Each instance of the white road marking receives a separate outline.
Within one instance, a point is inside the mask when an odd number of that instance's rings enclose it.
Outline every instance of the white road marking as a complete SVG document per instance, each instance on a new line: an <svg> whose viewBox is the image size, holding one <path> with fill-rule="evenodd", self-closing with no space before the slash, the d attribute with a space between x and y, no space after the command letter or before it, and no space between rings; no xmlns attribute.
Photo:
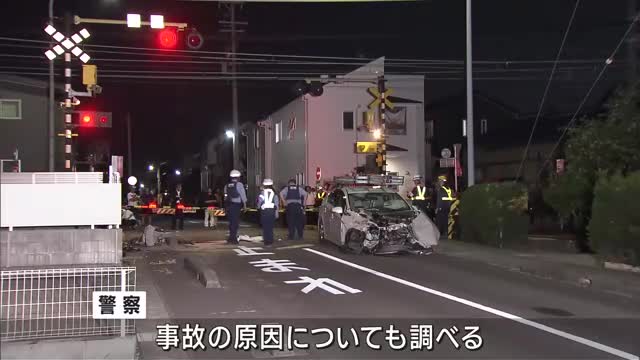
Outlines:
<svg viewBox="0 0 640 360"><path fill-rule="evenodd" d="M357 269L413 288L425 292L438 296L493 314L522 324L527 325L552 334L622 358L629 360L640 360L638 356L608 346L594 341L571 334L518 316L455 296L433 289L381 272L362 266L310 248L305 248L304 250Z"/></svg>

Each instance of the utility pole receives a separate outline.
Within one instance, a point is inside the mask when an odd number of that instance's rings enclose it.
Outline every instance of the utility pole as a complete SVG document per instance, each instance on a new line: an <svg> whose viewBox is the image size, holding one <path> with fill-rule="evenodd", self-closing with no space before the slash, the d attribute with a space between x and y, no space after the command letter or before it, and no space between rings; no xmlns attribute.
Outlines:
<svg viewBox="0 0 640 360"><path fill-rule="evenodd" d="M49 147L48 151L49 159L48 163L50 172L55 172L55 140L56 136L55 131L55 94L54 71L54 62L50 60L49 67L49 91L48 114L48 125L49 131L48 135L49 141ZM49 0L49 25L53 26L54 19L53 8L54 0ZM50 43L50 47L53 47L53 43Z"/></svg>
<svg viewBox="0 0 640 360"><path fill-rule="evenodd" d="M377 86L380 97L379 113L380 127L380 145L378 150L381 157L381 174L385 176L387 172L386 153L386 116L385 112L386 108L385 99L385 91L386 93L384 74L378 78Z"/></svg>
<svg viewBox="0 0 640 360"><path fill-rule="evenodd" d="M64 105L65 131L65 171L73 171L72 161L73 163L72 138L72 132L73 128L72 119L72 111L73 101L71 93L72 89L71 84L71 54L66 48L64 54L65 67L64 71L65 79L65 89L66 97ZM65 29L67 34L71 33L71 27L72 21L71 14L67 12L65 15Z"/></svg>
<svg viewBox="0 0 640 360"><path fill-rule="evenodd" d="M234 169L239 169L240 164L239 159L239 153L237 137L239 136L238 102L238 94L236 73L237 73L236 55L237 49L237 33L244 32L244 30L237 29L237 25L247 25L247 22L240 22L236 21L236 4L234 3L227 4L229 12L230 21L220 21L220 25L226 25L230 27L230 29L224 29L220 32L231 32L231 60L232 82L232 108L233 130L234 135L233 142L233 165Z"/></svg>
<svg viewBox="0 0 640 360"><path fill-rule="evenodd" d="M132 176L132 151L131 130L131 117L130 113L127 113L126 117L127 129L127 140L128 158L127 163L128 161L128 176Z"/></svg>
<svg viewBox="0 0 640 360"><path fill-rule="evenodd" d="M467 187L473 186L475 183L475 175L474 134L473 107L473 86L472 63L472 11L471 0L466 0L466 99L467 117L466 121L467 149Z"/></svg>

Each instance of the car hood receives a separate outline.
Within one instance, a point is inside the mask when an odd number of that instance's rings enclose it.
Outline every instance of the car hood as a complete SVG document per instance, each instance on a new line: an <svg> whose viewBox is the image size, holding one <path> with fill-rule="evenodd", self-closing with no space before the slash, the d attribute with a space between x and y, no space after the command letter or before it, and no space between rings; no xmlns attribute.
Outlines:
<svg viewBox="0 0 640 360"><path fill-rule="evenodd" d="M415 218L415 213L413 210L391 211L377 211L365 210L360 213L374 221L402 222L409 220L409 221Z"/></svg>

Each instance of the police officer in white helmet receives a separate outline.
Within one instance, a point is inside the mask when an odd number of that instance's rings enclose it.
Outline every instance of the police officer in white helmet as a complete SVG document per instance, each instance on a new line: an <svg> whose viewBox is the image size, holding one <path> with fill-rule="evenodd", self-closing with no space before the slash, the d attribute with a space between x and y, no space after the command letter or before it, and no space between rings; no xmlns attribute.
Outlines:
<svg viewBox="0 0 640 360"><path fill-rule="evenodd" d="M226 243L233 244L238 244L238 231L241 211L246 208L247 199L244 185L239 180L241 173L237 170L231 170L230 175L231 181L224 187L225 201L226 215L229 222L229 237Z"/></svg>
<svg viewBox="0 0 640 360"><path fill-rule="evenodd" d="M273 231L276 219L278 218L279 201L278 197L273 188L273 181L270 179L264 179L263 184L263 188L258 198L257 206L260 210L260 215L263 237L265 246L272 246L274 239Z"/></svg>

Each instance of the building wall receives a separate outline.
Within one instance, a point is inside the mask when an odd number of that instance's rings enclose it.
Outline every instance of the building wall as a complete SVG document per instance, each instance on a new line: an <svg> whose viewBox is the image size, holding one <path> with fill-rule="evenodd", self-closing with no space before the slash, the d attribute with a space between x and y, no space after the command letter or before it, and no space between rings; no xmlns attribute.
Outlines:
<svg viewBox="0 0 640 360"><path fill-rule="evenodd" d="M46 87L22 84L18 82L8 82L0 80L0 99L21 99L21 119L0 119L0 159L12 159L16 146L19 151L19 157L22 161L22 172L44 172L49 170L48 163L48 146L49 142L48 131L48 98Z"/></svg>
<svg viewBox="0 0 640 360"><path fill-rule="evenodd" d="M271 176L277 189L284 187L289 179L294 178L300 174L304 174L306 153L305 148L306 143L305 140L306 133L305 122L305 103L304 98L300 97L285 106L271 115L271 119L273 123L271 135L272 149L272 172ZM293 138L289 139L288 135L289 131L289 121L293 115L296 117L296 128L293 132ZM280 129L280 141L276 144L276 130L279 125Z"/></svg>
<svg viewBox="0 0 640 360"><path fill-rule="evenodd" d="M489 149L479 148L477 152L477 168L480 173L479 176L481 182L488 182L514 179L517 175L524 151L525 146L518 146L514 147L497 149ZM532 185L537 183L539 179L538 174L542 165L553 149L554 143L531 144L520 175L520 179L526 183ZM555 171L555 162L547 165L549 169Z"/></svg>

